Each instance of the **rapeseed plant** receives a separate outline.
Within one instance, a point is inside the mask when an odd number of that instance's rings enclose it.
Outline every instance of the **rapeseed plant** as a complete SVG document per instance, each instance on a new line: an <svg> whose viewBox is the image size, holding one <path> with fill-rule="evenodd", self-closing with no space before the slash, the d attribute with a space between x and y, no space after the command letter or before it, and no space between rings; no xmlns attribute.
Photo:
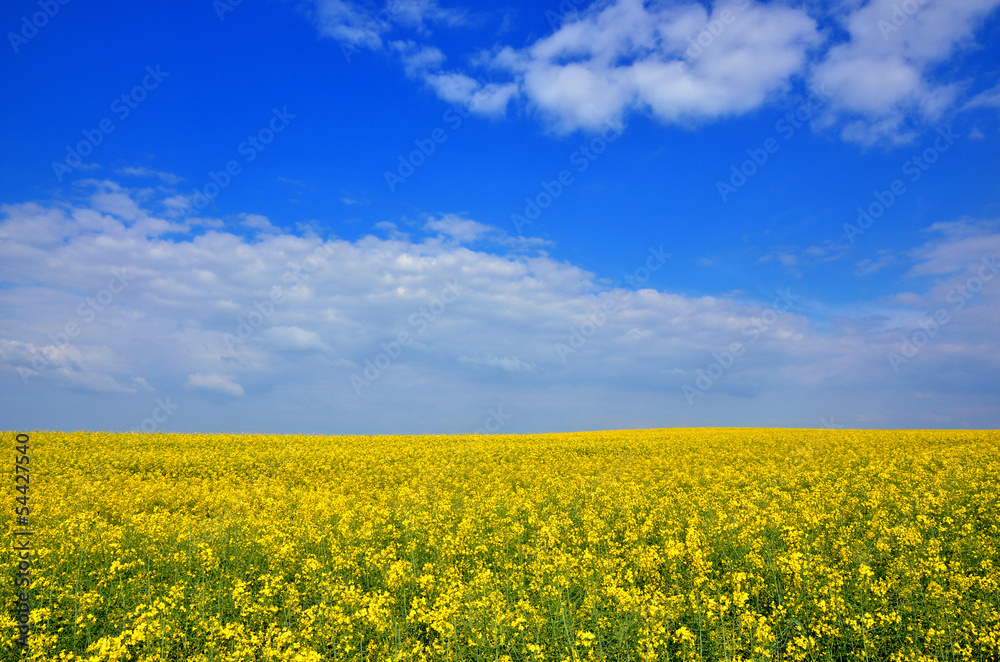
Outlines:
<svg viewBox="0 0 1000 662"><path fill-rule="evenodd" d="M35 530L30 647L19 650L13 610L7 610L0 640L0 658L96 662L157 660L315 662L322 660L887 660L891 662L1000 659L1000 440L998 432L690 429L510 436L326 437L32 432L32 522ZM4 604L15 604L14 554L7 552L8 579L0 588Z"/></svg>

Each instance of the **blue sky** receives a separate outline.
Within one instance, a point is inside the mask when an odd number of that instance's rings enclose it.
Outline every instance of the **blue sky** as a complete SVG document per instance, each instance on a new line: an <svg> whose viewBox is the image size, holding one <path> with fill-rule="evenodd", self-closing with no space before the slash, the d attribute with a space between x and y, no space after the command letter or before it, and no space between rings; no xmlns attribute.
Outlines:
<svg viewBox="0 0 1000 662"><path fill-rule="evenodd" d="M471 4L435 0L145 3L140 7L16 0L1 8L0 115L0 411L8 428L326 433L473 433L685 426L996 427L998 423L1000 198L1000 0L791 2L574 2Z"/></svg>

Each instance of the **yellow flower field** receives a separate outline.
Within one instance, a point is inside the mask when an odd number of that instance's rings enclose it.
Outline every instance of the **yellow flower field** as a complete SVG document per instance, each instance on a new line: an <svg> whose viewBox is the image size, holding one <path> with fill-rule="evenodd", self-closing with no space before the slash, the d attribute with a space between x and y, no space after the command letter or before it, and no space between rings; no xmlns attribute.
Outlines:
<svg viewBox="0 0 1000 662"><path fill-rule="evenodd" d="M670 429L516 436L334 437L30 432L32 563L30 646L16 645L16 557L5 544L1 660L298 660L1000 660L1000 433L976 431L840 431L749 429ZM11 509L17 494L8 480L8 542L19 528ZM15 433L4 433L13 454Z"/></svg>

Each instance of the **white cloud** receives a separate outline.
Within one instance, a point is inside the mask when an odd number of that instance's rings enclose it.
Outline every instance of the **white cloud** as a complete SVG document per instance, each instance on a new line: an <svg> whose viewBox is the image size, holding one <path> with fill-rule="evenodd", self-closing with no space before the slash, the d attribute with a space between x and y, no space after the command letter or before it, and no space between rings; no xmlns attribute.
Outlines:
<svg viewBox="0 0 1000 662"><path fill-rule="evenodd" d="M620 274L595 275L572 264L505 243L501 232L456 214L430 219L427 229L465 241L493 234L490 250L432 236L422 239L366 236L355 241L278 233L248 238L204 227L167 235L158 232L158 218L126 188L115 192L132 200L130 220L92 207L94 198L0 206L0 256L6 285L0 289L0 369L14 395L22 397L20 371L40 356L48 363L30 377L25 395L76 415L67 425L129 430L148 413L147 383L184 406L169 421L175 428L295 431L470 431L480 424L485 405L501 401L511 406L510 431L705 424L814 423L821 416L884 412L895 426L927 424L924 415L952 416L956 425L996 423L995 372L1000 366L996 335L1000 286L985 287L908 367L905 379L891 371L885 355L935 307L947 305L948 291L967 280L985 252L1000 248L996 227L972 222L934 225L922 246L900 256L913 275L899 299L875 301L833 330L817 327L804 312L823 305L808 301L778 318L753 343L744 329L767 312L770 300L750 301L746 295L690 296L655 289L611 290L603 284ZM735 341L747 344L747 351L695 405L688 405L679 390ZM405 331L412 339L359 397L349 379ZM83 317L78 306L108 286L112 264L135 273L126 287L98 311ZM5 419L18 426L23 410L4 397ZM97 409L79 397L88 392L106 393L108 406ZM934 393L934 401L912 408L915 393ZM460 295L442 304L448 282L456 283ZM72 322L79 328L68 344L58 336ZM576 350L562 361L556 344L571 344ZM246 341L230 348L224 336L242 333ZM649 251L636 250L635 267L644 266ZM571 338L590 321L583 343ZM233 396L221 402L210 394Z"/></svg>
<svg viewBox="0 0 1000 662"><path fill-rule="evenodd" d="M460 362L471 365L479 365L496 368L510 372L532 372L536 370L537 366L523 361L517 356L496 357L488 353L481 357L472 357L462 356L458 358Z"/></svg>
<svg viewBox="0 0 1000 662"><path fill-rule="evenodd" d="M829 122L839 118L847 121L842 133L846 139L867 144L883 140L899 142L911 139L914 133L904 127L908 117L932 121L954 104L961 91L956 82L935 80L933 69L961 49L972 45L975 32L985 18L1000 4L1000 0L927 0L902 3L897 0L872 0L848 14L842 22L849 35L847 41L834 45L813 69L812 80L830 94L831 104ZM902 5L916 9L908 13L901 10Z"/></svg>
<svg viewBox="0 0 1000 662"><path fill-rule="evenodd" d="M398 52L403 63L405 73L411 77L417 77L427 70L440 68L444 64L445 56L438 48L429 46L418 46L414 41L394 41L389 44Z"/></svg>
<svg viewBox="0 0 1000 662"><path fill-rule="evenodd" d="M229 377L216 373L196 373L188 376L185 386L210 392L214 392L235 397L241 397L245 394L243 388Z"/></svg>
<svg viewBox="0 0 1000 662"><path fill-rule="evenodd" d="M309 5L312 9L312 18L323 35L336 39L351 48L377 50L384 47L383 37L399 28L405 28L422 35L428 35L430 25L459 26L468 22L469 18L465 12L440 6L435 0L389 0L376 10L357 3L343 0L313 0Z"/></svg>
<svg viewBox="0 0 1000 662"><path fill-rule="evenodd" d="M786 268L789 273L797 278L803 276L800 268L813 267L841 259L851 247L846 243L840 244L827 239L822 245L812 245L804 248L794 245L777 245L771 247L755 261L759 263L765 263L774 262Z"/></svg>
<svg viewBox="0 0 1000 662"><path fill-rule="evenodd" d="M280 350L291 350L295 351L312 350L329 350L328 346L323 342L317 333L303 329L297 326L278 326L266 329L265 336L272 346Z"/></svg>
<svg viewBox="0 0 1000 662"><path fill-rule="evenodd" d="M314 19L321 33L356 47L376 49L382 46L381 35L390 29L391 25L386 15L377 16L355 3L343 0L323 0L315 3Z"/></svg>
<svg viewBox="0 0 1000 662"><path fill-rule="evenodd" d="M965 107L966 109L983 107L990 108L1000 108L1000 83L992 88L984 91L976 95L968 101Z"/></svg>
<svg viewBox="0 0 1000 662"><path fill-rule="evenodd" d="M278 230L270 221L266 216L255 214L250 214L244 213L239 216L242 224L247 227L264 232L272 233L276 233Z"/></svg>
<svg viewBox="0 0 1000 662"><path fill-rule="evenodd" d="M855 275L862 276L866 276L874 274L884 268L898 264L898 259L890 249L880 249L874 258L865 258L857 262L855 266Z"/></svg>
<svg viewBox="0 0 1000 662"><path fill-rule="evenodd" d="M133 382L137 384L142 388L148 391L153 391L156 390L152 388L144 378L140 377L133 377Z"/></svg>
<svg viewBox="0 0 1000 662"><path fill-rule="evenodd" d="M422 81L443 100L453 104L460 105L472 111L483 115L499 117L505 114L508 104L517 94L517 86L512 83L497 85L480 77L474 78L466 74L442 69L445 56L438 48L419 45L412 41L393 41L390 46L398 53L408 77Z"/></svg>
<svg viewBox="0 0 1000 662"><path fill-rule="evenodd" d="M770 96L788 87L791 77L803 70L808 49L821 41L814 20L803 11L778 5L717 3L710 16L699 3L646 5L639 0L618 0L609 4L595 4L577 20L564 24L556 32L523 49L504 48L493 59L493 65L515 74L525 96L558 130L597 129L617 115L635 110L644 111L665 122L684 123L741 114L761 106ZM691 41L711 25L723 26L705 47L692 46Z"/></svg>
<svg viewBox="0 0 1000 662"><path fill-rule="evenodd" d="M142 178L158 178L165 184L172 185L176 185L183 181L183 178L174 174L156 170L146 167L126 167L116 170L117 174Z"/></svg>
<svg viewBox="0 0 1000 662"><path fill-rule="evenodd" d="M916 264L905 274L910 277L928 276L939 277L963 273L971 268L977 268L982 258L989 258L1000 252L1000 228L996 222L962 220L954 222L941 222L933 224L925 231L938 236L923 245L910 251L910 257Z"/></svg>
<svg viewBox="0 0 1000 662"><path fill-rule="evenodd" d="M616 0L584 3L549 34L522 46L490 46L445 69L446 53L428 42L428 25L468 26L468 18L431 1L387 4L378 15L354 2L324 0L317 2L316 24L322 33L354 48L385 49L390 42L408 77L422 82L445 102L464 105L483 116L502 117L513 102L522 101L556 131L600 130L607 121L633 113L645 113L665 123L687 125L750 113L770 103L784 103L788 91L807 83L822 91L830 102L813 126L838 130L844 140L865 144L909 142L918 133L914 127L935 120L958 105L971 86L969 81L946 79L940 68L957 54L974 48L976 33L1000 0L873 0L824 5L820 3L772 3L747 0L724 0L707 6L693 1L674 3ZM967 100L965 108L996 106L996 89ZM387 43L383 37L391 32L395 38Z"/></svg>
<svg viewBox="0 0 1000 662"><path fill-rule="evenodd" d="M484 236L497 233L496 228L453 214L446 214L440 218L428 220L425 225L426 229L445 235L459 242L470 243Z"/></svg>
<svg viewBox="0 0 1000 662"><path fill-rule="evenodd" d="M443 7L435 0L393 0L386 5L391 8L394 15L399 23L421 30L426 29L426 24L434 24L455 27L469 24L472 19L465 10Z"/></svg>
<svg viewBox="0 0 1000 662"><path fill-rule="evenodd" d="M0 361L9 365L11 370L24 385L44 381L58 387L97 393L134 393L136 389L121 385L111 373L124 371L125 365L110 347L79 344L68 344L59 338L51 344L42 345L0 338ZM56 334L64 333L63 329L56 329Z"/></svg>

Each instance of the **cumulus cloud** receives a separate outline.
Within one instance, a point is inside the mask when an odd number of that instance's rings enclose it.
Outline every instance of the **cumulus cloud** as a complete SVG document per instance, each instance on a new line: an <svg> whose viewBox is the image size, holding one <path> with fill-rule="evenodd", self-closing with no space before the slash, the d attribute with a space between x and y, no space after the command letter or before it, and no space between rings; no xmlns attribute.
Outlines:
<svg viewBox="0 0 1000 662"><path fill-rule="evenodd" d="M647 5L640 0L618 0L611 4L595 4L577 20L565 24L552 34L523 49L503 48L491 63L516 75L521 89L531 103L560 130L595 129L624 112L643 111L667 123L700 121L744 113L760 106L772 94L788 87L790 77L802 70L808 49L821 41L815 22L806 12L781 5L717 2L709 14L701 3ZM711 37L704 47L693 41L703 32ZM715 35L709 31L710 24L720 26Z"/></svg>
<svg viewBox="0 0 1000 662"><path fill-rule="evenodd" d="M38 401L75 414L68 425L129 430L150 413L148 397L171 397L183 407L164 424L174 428L345 432L470 431L480 425L487 407L501 401L511 413L508 430L644 427L717 423L815 425L820 417L883 414L897 427L929 424L928 416L947 417L956 426L996 424L998 280L985 281L929 346L895 374L886 357L938 307L951 306L948 295L980 270L983 258L999 247L997 227L972 220L929 227L922 244L897 256L910 272L900 297L868 302L861 313L847 311L833 328L806 313L824 303L802 299L777 315L772 296L688 296L672 291L608 287L618 274L597 274L523 246L462 243L492 234L488 226L459 215L435 217L411 236L346 240L279 231L250 238L198 225L163 234L154 201L124 187L94 182L91 189L116 192L120 204L106 205L86 191L73 201L40 201L0 207L0 249L4 286L0 291L0 373L7 384L4 402ZM747 350L691 405L680 391L736 342ZM378 358L379 369L358 396L350 380ZM114 295L101 295L121 268L127 276ZM81 397L100 392L111 398L98 409ZM648 250L636 250L635 268L646 264ZM4 413L16 425L22 406Z"/></svg>
<svg viewBox="0 0 1000 662"><path fill-rule="evenodd" d="M976 33L1000 0L876 0L828 5L813 3L771 3L742 0L666 3L625 0L583 3L549 33L523 46L487 45L446 67L447 53L429 42L429 25L468 26L467 18L430 0L408 3L388 2L378 13L345 0L316 0L315 22L321 33L353 49L385 50L395 54L408 77L421 81L446 102L463 105L483 115L502 117L513 102L522 102L555 131L599 130L609 120L633 113L645 113L665 123L687 125L750 113L772 102L781 103L789 90L808 85L821 90L828 103L815 128L837 130L845 140L866 144L907 142L916 135L915 125L935 120L964 101L964 109L996 106L996 90L970 94L974 82L946 79L939 69L953 57L975 46Z"/></svg>
<svg viewBox="0 0 1000 662"><path fill-rule="evenodd" d="M872 0L844 16L841 22L849 37L844 41L833 45L812 71L812 80L827 91L831 97L830 122L837 118L845 122L842 134L845 138L868 144L884 139L899 142L911 139L914 133L904 125L907 119L934 120L954 104L962 90L956 82L935 79L934 69L961 49L972 45L975 32L985 18L1000 4L1000 0L929 0L906 2L895 0Z"/></svg>
<svg viewBox="0 0 1000 662"><path fill-rule="evenodd" d="M123 363L110 347L68 343L69 336L64 329L57 329L54 333L50 333L51 343L45 344L19 341L0 338L0 360L9 366L11 372L16 374L25 386L39 377L57 387L80 390L93 393L134 393L136 389L120 384L111 373L120 371Z"/></svg>

